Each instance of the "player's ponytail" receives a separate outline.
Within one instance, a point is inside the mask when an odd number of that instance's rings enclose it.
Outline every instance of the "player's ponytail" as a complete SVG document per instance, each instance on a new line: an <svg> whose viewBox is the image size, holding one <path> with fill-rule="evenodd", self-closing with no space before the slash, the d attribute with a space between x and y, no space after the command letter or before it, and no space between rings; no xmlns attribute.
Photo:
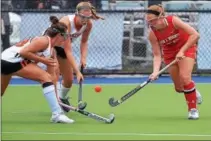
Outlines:
<svg viewBox="0 0 211 141"><path fill-rule="evenodd" d="M52 24L56 24L60 21L59 20L56 16L50 16L50 18L49 19Z"/></svg>
<svg viewBox="0 0 211 141"><path fill-rule="evenodd" d="M59 19L55 16L50 16L50 17L49 19L52 24L51 25L45 32L44 35L48 35L50 37L54 37L58 34L60 34L58 33L62 34L66 33L67 29L67 26L63 23L59 22Z"/></svg>
<svg viewBox="0 0 211 141"><path fill-rule="evenodd" d="M161 8L159 9L160 11L160 16L165 16L165 11L162 5L160 4L157 5Z"/></svg>
<svg viewBox="0 0 211 141"><path fill-rule="evenodd" d="M91 8L92 16L93 14L93 19L98 20L98 19L105 20L105 18L97 14L96 9L93 5Z"/></svg>

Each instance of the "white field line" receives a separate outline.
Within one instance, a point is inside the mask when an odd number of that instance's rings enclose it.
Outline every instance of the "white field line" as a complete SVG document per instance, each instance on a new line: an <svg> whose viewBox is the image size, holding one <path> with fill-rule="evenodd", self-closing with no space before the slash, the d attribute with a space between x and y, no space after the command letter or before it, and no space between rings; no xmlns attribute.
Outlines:
<svg viewBox="0 0 211 141"><path fill-rule="evenodd" d="M211 133L210 135L208 134L171 134L165 133L167 134L157 133L91 133L75 132L70 133L72 132L16 132L10 131L12 132L2 132L2 134L25 134L42 135L67 135L84 136L172 136L189 137L211 137Z"/></svg>

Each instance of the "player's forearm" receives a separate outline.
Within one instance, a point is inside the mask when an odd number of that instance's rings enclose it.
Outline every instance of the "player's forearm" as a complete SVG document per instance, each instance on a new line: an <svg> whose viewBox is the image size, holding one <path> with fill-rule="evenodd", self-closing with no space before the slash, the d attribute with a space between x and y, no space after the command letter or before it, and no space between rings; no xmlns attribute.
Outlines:
<svg viewBox="0 0 211 141"><path fill-rule="evenodd" d="M51 76L54 84L56 84L59 79L59 64L57 58L55 58L54 54L55 56L55 51L53 54L53 57L56 63L56 66L49 66L47 67L47 71Z"/></svg>
<svg viewBox="0 0 211 141"><path fill-rule="evenodd" d="M77 72L78 74L79 70L76 63L75 59L71 52L68 52L67 54L66 52L67 58L73 69L76 74Z"/></svg>
<svg viewBox="0 0 211 141"><path fill-rule="evenodd" d="M162 56L154 56L153 61L153 72L159 72L161 65L161 60L162 62L161 57Z"/></svg>
<svg viewBox="0 0 211 141"><path fill-rule="evenodd" d="M81 60L84 59L86 60L88 49L88 43L87 42L85 43L81 43L80 50L81 56Z"/></svg>
<svg viewBox="0 0 211 141"><path fill-rule="evenodd" d="M39 56L35 54L34 53L21 51L20 54L23 58L25 58L29 60L32 60L36 62L40 62L44 63L44 58Z"/></svg>
<svg viewBox="0 0 211 141"><path fill-rule="evenodd" d="M68 61L73 69L74 72L77 73L79 72L79 70L76 63L75 59L72 53L72 51L71 40L67 39L64 43L64 50L66 54Z"/></svg>
<svg viewBox="0 0 211 141"><path fill-rule="evenodd" d="M180 50L181 52L185 52L187 49L191 47L195 44L196 44L200 37L199 34L192 34L194 35L190 35L188 40L187 41Z"/></svg>

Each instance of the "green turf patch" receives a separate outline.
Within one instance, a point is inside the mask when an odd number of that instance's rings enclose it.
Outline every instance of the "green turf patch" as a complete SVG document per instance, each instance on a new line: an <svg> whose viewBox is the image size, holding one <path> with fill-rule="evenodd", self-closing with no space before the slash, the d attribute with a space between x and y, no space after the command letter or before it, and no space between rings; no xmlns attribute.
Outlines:
<svg viewBox="0 0 211 141"><path fill-rule="evenodd" d="M51 115L49 108L42 93L41 87L35 86L10 86L6 92L2 99L2 139L5 140L81 140L107 140L111 139L115 140L139 140L143 139L160 140L187 140L211 140L211 130L210 126L211 116L210 111L211 103L209 100L211 99L209 84L198 84L197 86L203 96L204 102L203 104L199 106L200 114L200 119L196 121L191 121L187 119L187 108L183 94L178 94L175 92L172 84L150 84L127 101L121 105L113 108L108 105L108 99L111 97L119 98L127 92L135 87L135 85L102 85L103 89L101 93L95 93L93 85L85 85L83 89L84 97L83 99L88 103L86 110L96 113L103 116L107 116L111 113L116 114L116 120L112 125L101 123L74 112L67 113L68 116L76 121L74 124L53 124L49 122ZM74 86L70 93L72 103L76 105L77 99L77 88L79 87Z"/></svg>

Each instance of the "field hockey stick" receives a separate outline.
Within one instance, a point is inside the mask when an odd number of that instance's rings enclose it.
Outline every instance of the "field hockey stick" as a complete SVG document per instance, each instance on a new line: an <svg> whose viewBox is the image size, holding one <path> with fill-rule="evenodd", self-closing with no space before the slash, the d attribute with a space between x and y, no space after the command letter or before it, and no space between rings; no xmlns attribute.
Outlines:
<svg viewBox="0 0 211 141"><path fill-rule="evenodd" d="M118 100L115 100L113 97L109 99L109 105L113 107L120 105L122 103L138 92L139 90L143 88L153 80L149 79L148 80L137 86L129 92L123 96ZM176 62L178 61L176 60L173 61L158 72L157 76L159 76L161 74Z"/></svg>
<svg viewBox="0 0 211 141"><path fill-rule="evenodd" d="M82 110L78 108L74 107L64 104L63 103L59 101L59 103L60 105L70 109L71 110L79 113L83 115L93 119L99 121L109 124L113 123L115 119L115 115L114 114L110 114L108 118L103 117L94 113L89 112L84 110Z"/></svg>
<svg viewBox="0 0 211 141"><path fill-rule="evenodd" d="M87 103L82 101L82 96L83 98L82 93L82 81L80 81L79 84L78 97L78 108L82 110L86 108L87 104ZM80 70L83 75L83 70L84 68L81 64L81 66Z"/></svg>
<svg viewBox="0 0 211 141"><path fill-rule="evenodd" d="M59 105L71 110L79 113L85 116L89 117L98 121L99 121L110 124L114 122L115 118L114 114L110 114L109 117L110 118L106 118L96 114L86 111L80 109L72 106L67 105L61 102L58 95L57 90L57 86L55 83L54 87L55 85L55 92L57 100L59 104Z"/></svg>

